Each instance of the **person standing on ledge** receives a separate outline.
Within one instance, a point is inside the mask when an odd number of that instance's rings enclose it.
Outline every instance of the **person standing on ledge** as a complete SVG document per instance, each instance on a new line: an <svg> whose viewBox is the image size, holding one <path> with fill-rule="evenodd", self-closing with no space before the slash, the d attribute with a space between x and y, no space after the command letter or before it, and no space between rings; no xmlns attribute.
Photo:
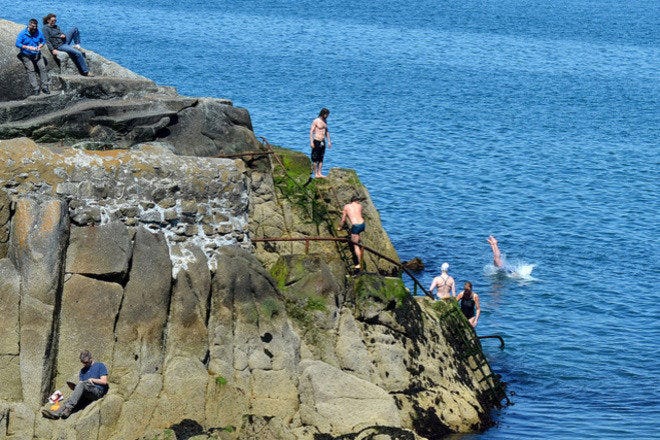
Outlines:
<svg viewBox="0 0 660 440"><path fill-rule="evenodd" d="M45 63L41 53L41 49L46 42L45 37L38 28L38 21L33 18L29 20L27 28L23 30L18 34L15 45L20 49L19 58L23 64L28 74L28 79L33 90L33 95L38 95L42 91L46 94L50 93L49 86L50 82ZM40 81L37 78L36 72L38 69Z"/></svg>
<svg viewBox="0 0 660 440"><path fill-rule="evenodd" d="M449 265L446 261L441 266L441 274L433 279L431 286L429 287L429 291L433 295L433 290L437 288L437 295L435 295L437 299L448 299L451 297L457 296L456 295L454 278L448 275L448 271ZM449 295L451 290L451 296Z"/></svg>
<svg viewBox="0 0 660 440"><path fill-rule="evenodd" d="M89 71L84 55L80 46L80 34L76 27L70 29L65 35L57 25L57 15L50 13L43 18L44 30L44 34L46 38L46 44L54 56L57 56L59 52L66 52L75 64L79 71L84 76L94 76Z"/></svg>
<svg viewBox="0 0 660 440"><path fill-rule="evenodd" d="M59 410L42 409L43 416L50 419L65 419L70 416L74 409L82 399L89 401L98 400L106 394L109 388L108 383L108 371L106 366L100 362L94 362L91 353L87 350L83 350L80 354L79 358L83 366L79 373L79 382L75 384L68 382L69 386L73 388L73 393Z"/></svg>
<svg viewBox="0 0 660 440"><path fill-rule="evenodd" d="M343 207L342 217L337 230L341 230L347 219L350 221L351 225L350 231L351 235L351 240L357 260L357 263L354 268L358 270L361 268L362 263L363 249L358 244L360 241L360 236L359 234L365 230L365 222L362 215L362 206L357 195L355 195L351 198L351 202L347 204Z"/></svg>
<svg viewBox="0 0 660 440"><path fill-rule="evenodd" d="M464 283L464 289L458 295L456 299L459 303L461 310L473 328L476 328L481 311L480 308L479 295L472 291L472 283L468 281Z"/></svg>
<svg viewBox="0 0 660 440"><path fill-rule="evenodd" d="M312 123L310 129L310 144L311 150L312 172L314 178L321 178L325 177L322 173L322 168L326 145L326 138L328 148L332 147L327 121L330 111L326 108L321 108L319 115Z"/></svg>

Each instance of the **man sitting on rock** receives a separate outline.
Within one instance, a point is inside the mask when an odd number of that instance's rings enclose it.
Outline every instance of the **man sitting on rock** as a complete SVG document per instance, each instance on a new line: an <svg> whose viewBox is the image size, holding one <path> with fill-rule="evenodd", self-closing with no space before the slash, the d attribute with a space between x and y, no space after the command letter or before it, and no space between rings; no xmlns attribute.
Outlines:
<svg viewBox="0 0 660 440"><path fill-rule="evenodd" d="M38 23L36 19L32 18L29 22L28 26L18 34L15 45L20 49L19 58L25 66L30 84L33 90L33 95L39 95L40 91L49 94L49 86L50 80L46 68L45 62L40 50L46 42L45 37L38 28ZM41 87L36 75L37 69L40 77Z"/></svg>
<svg viewBox="0 0 660 440"><path fill-rule="evenodd" d="M50 13L43 18L44 32L47 46L52 53L56 58L59 52L66 52L75 64L80 72L84 76L94 76L89 71L85 58L80 46L80 34L76 27L70 29L65 35L57 25L57 15Z"/></svg>
<svg viewBox="0 0 660 440"><path fill-rule="evenodd" d="M88 350L83 350L80 354L80 360L84 366L79 373L79 382L75 384L68 382L69 386L73 388L73 393L59 410L42 409L42 413L44 417L52 419L65 419L70 416L76 406L80 403L82 399L90 402L99 399L105 395L109 389L108 382L108 371L105 365L100 362L93 362L92 355Z"/></svg>

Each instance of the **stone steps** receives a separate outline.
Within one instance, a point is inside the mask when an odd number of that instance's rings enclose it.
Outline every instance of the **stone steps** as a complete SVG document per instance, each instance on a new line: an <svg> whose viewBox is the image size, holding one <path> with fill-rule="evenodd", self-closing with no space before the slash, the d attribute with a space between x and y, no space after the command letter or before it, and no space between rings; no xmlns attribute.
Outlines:
<svg viewBox="0 0 660 440"><path fill-rule="evenodd" d="M196 103L195 99L162 99L86 100L67 105L55 96L22 101L8 105L0 106L0 138L8 138L24 136L39 139L43 142L54 142L70 138L87 138L96 127L106 127L112 131L135 141L144 141L153 139L158 130L168 125L176 118L179 111Z"/></svg>
<svg viewBox="0 0 660 440"><path fill-rule="evenodd" d="M175 98L171 99L152 99L142 98L130 99L92 100L72 102L62 95L55 94L47 96L42 95L38 97L21 101L16 101L0 104L0 126L10 123L19 124L23 123L31 125L28 121L43 118L57 118L63 114L92 112L94 116L111 116L115 115L122 116L130 113L143 112L153 113L153 108L158 108L163 113L177 112L184 108L195 105L196 99Z"/></svg>
<svg viewBox="0 0 660 440"><path fill-rule="evenodd" d="M123 98L129 96L139 96L148 93L155 93L159 91L159 87L152 81L146 79L138 78L104 77L87 77L80 75L66 75L62 74L53 76L53 82L58 83L54 89L61 90L67 94L71 94L90 99L102 99Z"/></svg>

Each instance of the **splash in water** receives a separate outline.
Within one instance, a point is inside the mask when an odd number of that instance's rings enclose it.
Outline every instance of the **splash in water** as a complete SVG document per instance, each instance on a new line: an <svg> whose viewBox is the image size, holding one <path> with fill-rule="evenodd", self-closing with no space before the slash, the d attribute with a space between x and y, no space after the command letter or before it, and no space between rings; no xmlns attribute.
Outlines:
<svg viewBox="0 0 660 440"><path fill-rule="evenodd" d="M521 261L508 262L503 254L501 257L502 262L502 266L498 267L493 264L489 264L484 267L485 274L489 276L502 276L523 281L535 281L536 279L532 276L532 272L536 264L532 264Z"/></svg>

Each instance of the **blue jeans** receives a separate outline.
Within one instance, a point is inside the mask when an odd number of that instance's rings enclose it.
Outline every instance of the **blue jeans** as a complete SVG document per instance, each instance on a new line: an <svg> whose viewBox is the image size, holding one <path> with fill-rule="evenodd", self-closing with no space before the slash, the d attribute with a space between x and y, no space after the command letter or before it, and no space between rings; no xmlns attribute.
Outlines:
<svg viewBox="0 0 660 440"><path fill-rule="evenodd" d="M93 384L88 381L83 381L77 383L73 392L71 396L67 400L64 405L66 407L72 409L77 406L81 399L83 398L89 401L93 401L98 399L104 396L105 392L99 387Z"/></svg>
<svg viewBox="0 0 660 440"><path fill-rule="evenodd" d="M75 45L80 44L80 37L78 29L74 27L67 32L66 35L65 43L56 48L57 51L61 51L67 53L82 74L86 75L89 71L85 58L81 52L73 47L72 43Z"/></svg>

